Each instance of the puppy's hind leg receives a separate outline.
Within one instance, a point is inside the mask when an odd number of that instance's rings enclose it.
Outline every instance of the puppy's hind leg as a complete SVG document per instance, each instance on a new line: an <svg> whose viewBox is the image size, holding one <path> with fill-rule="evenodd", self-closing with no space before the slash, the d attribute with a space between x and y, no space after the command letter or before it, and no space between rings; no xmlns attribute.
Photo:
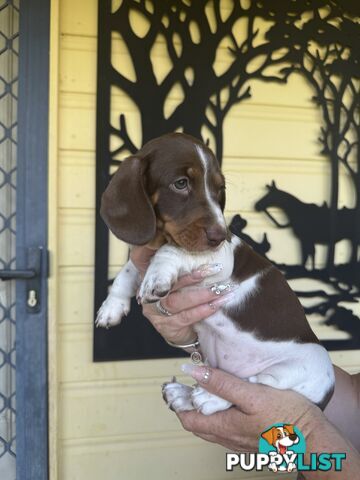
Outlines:
<svg viewBox="0 0 360 480"><path fill-rule="evenodd" d="M192 402L197 411L205 415L211 415L214 413L221 411L226 410L232 406L230 402L216 395L209 392L202 387L198 385L194 389L192 393Z"/></svg>
<svg viewBox="0 0 360 480"><path fill-rule="evenodd" d="M190 411L195 409L194 408L191 397L193 387L188 386L177 382L175 377L173 377L172 381L163 384L162 389L162 393L164 401L165 401L170 409L176 412Z"/></svg>
<svg viewBox="0 0 360 480"><path fill-rule="evenodd" d="M250 377L248 379L250 383L259 383L273 387L279 389L292 389L299 383L303 381L304 375L306 373L301 366L296 366L292 363L285 363L283 364L277 364L271 367L266 369L258 374Z"/></svg>

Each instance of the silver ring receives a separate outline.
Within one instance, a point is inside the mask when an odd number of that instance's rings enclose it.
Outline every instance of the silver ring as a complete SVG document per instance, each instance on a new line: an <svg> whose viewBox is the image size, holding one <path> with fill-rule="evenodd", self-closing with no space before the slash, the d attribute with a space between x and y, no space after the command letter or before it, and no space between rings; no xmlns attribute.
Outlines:
<svg viewBox="0 0 360 480"><path fill-rule="evenodd" d="M157 310L161 315L166 316L172 316L172 313L171 313L162 305L160 300L158 300L155 304L155 306Z"/></svg>
<svg viewBox="0 0 360 480"><path fill-rule="evenodd" d="M210 378L211 372L208 367L207 369L206 367L206 369L203 374L202 382L204 383L208 383Z"/></svg>

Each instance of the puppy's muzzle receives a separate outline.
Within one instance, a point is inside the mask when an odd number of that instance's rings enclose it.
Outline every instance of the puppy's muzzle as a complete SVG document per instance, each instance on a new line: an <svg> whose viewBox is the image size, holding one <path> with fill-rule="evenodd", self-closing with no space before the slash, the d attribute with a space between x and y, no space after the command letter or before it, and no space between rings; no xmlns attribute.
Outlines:
<svg viewBox="0 0 360 480"><path fill-rule="evenodd" d="M223 226L216 225L205 229L205 231L208 243L210 247L216 247L220 245L226 238L226 230Z"/></svg>

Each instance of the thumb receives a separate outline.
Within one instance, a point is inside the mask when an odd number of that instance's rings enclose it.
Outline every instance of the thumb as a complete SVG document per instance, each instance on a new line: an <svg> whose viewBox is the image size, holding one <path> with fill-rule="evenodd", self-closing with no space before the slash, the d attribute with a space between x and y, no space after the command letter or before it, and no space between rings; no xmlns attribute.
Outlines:
<svg viewBox="0 0 360 480"><path fill-rule="evenodd" d="M183 372L189 375L193 378L203 387L208 391L228 401L237 406L245 413L253 413L259 409L263 403L262 399L266 392L262 390L266 389L266 386L255 384L250 383L230 374L218 369L213 368L206 366L197 366L186 364L182 365Z"/></svg>

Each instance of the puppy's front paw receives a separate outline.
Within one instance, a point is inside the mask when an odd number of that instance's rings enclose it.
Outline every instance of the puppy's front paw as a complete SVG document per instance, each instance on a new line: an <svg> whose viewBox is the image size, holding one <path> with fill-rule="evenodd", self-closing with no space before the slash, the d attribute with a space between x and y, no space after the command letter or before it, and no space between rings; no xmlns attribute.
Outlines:
<svg viewBox="0 0 360 480"><path fill-rule="evenodd" d="M163 298L170 292L172 285L176 282L177 278L166 272L161 272L155 271L153 272L149 269L142 282L140 289L138 293L138 301L142 304L149 303L153 303Z"/></svg>
<svg viewBox="0 0 360 480"><path fill-rule="evenodd" d="M193 388L175 381L175 377L172 382L168 382L163 384L162 389L162 394L165 401L170 409L176 412L195 410L191 399L191 395Z"/></svg>
<svg viewBox="0 0 360 480"><path fill-rule="evenodd" d="M96 327L100 327L109 328L116 325L120 323L123 316L127 315L130 309L130 298L121 298L109 295L103 303L98 312L97 317L95 323Z"/></svg>
<svg viewBox="0 0 360 480"><path fill-rule="evenodd" d="M198 386L193 389L191 397L194 407L201 413L205 415L210 415L219 411L225 410L231 407L232 404L226 400L222 399L222 398L208 392L203 388Z"/></svg>

